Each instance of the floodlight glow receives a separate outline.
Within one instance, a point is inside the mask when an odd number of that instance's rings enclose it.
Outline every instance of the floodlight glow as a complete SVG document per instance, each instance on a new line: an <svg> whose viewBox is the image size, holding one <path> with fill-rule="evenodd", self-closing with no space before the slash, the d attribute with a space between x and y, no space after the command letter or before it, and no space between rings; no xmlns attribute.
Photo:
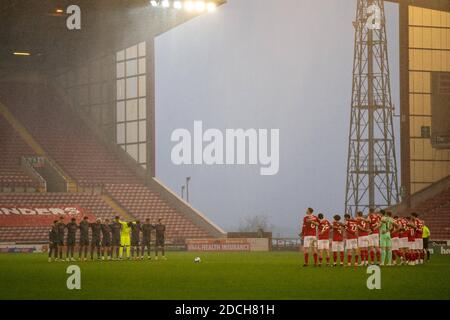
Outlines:
<svg viewBox="0 0 450 320"><path fill-rule="evenodd" d="M162 7L167 8L171 7L170 6L170 2L168 0L164 0L163 2L162 0Z"/></svg>
<svg viewBox="0 0 450 320"><path fill-rule="evenodd" d="M28 52L13 52L13 55L20 56L29 56L32 55Z"/></svg>
<svg viewBox="0 0 450 320"><path fill-rule="evenodd" d="M174 8L179 10L182 9L182 2L180 1L175 1L173 5Z"/></svg>
<svg viewBox="0 0 450 320"><path fill-rule="evenodd" d="M153 7L157 7L158 6L158 2L155 0L154 0L150 1L150 2Z"/></svg>
<svg viewBox="0 0 450 320"><path fill-rule="evenodd" d="M196 11L201 12L205 11L206 7L206 5L204 1L198 1L195 3L195 7Z"/></svg>
<svg viewBox="0 0 450 320"><path fill-rule="evenodd" d="M193 11L195 9L195 5L193 1L186 1L185 4L185 9L188 11Z"/></svg>
<svg viewBox="0 0 450 320"><path fill-rule="evenodd" d="M210 12L215 12L217 8L217 5L215 3L211 2L207 4L207 11Z"/></svg>

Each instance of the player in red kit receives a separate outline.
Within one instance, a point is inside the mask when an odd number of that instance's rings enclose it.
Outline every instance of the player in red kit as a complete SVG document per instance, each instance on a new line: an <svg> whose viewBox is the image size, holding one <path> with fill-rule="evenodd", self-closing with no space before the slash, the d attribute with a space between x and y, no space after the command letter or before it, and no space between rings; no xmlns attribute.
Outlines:
<svg viewBox="0 0 450 320"><path fill-rule="evenodd" d="M318 231L318 239L319 261L319 266L322 266L323 256L324 251L326 255L327 266L329 266L330 262L330 240L329 242L330 236L331 225L328 220L324 218L324 216L321 212L318 216L319 220Z"/></svg>
<svg viewBox="0 0 450 320"><path fill-rule="evenodd" d="M399 226L400 224L399 236L400 240L399 241L400 245L400 249L399 251L401 259L401 264L406 263L408 263L409 248L408 235L408 220L404 217L403 217L398 220Z"/></svg>
<svg viewBox="0 0 450 320"><path fill-rule="evenodd" d="M340 258L340 266L344 266L344 229L345 229L344 225L340 222L341 218L339 215L335 215L334 220L332 226L333 231L332 246L334 266L335 267L337 266L337 262L338 254L339 252Z"/></svg>
<svg viewBox="0 0 450 320"><path fill-rule="evenodd" d="M313 251L314 257L314 262L316 266L318 257L317 252L317 228L319 224L319 221L317 217L313 215L314 210L311 208L307 208L306 215L303 220L303 224L302 229L301 236L303 240L304 258L305 262L303 266L307 267L309 263L309 255L310 251Z"/></svg>
<svg viewBox="0 0 450 320"><path fill-rule="evenodd" d="M412 213L411 215L413 219L413 221L415 225L415 245L416 257L415 264L423 264L424 262L423 237L422 239L423 233L423 231L424 221L420 220L418 214L416 213Z"/></svg>
<svg viewBox="0 0 450 320"><path fill-rule="evenodd" d="M415 241L415 229L416 227L412 217L406 217L407 222L407 226L406 228L408 237L408 241L409 247L407 256L408 264L411 265L415 265L416 258Z"/></svg>
<svg viewBox="0 0 450 320"><path fill-rule="evenodd" d="M369 242L368 237L371 232L370 223L364 218L363 214L360 210L357 214L357 218L356 218L358 229L358 243L359 253L361 258L361 262L360 266L367 266L368 264L368 250Z"/></svg>
<svg viewBox="0 0 450 320"><path fill-rule="evenodd" d="M352 219L350 215L346 213L345 217L346 243L347 256L347 260L348 266L351 266L352 259L352 255L354 255L355 259L355 266L358 266L358 255L357 251L358 247L358 225L356 220Z"/></svg>
<svg viewBox="0 0 450 320"><path fill-rule="evenodd" d="M379 229L381 225L381 221L382 213L376 213L374 209L370 209L369 212L368 219L370 223L371 232L368 236L371 262L375 265L375 254L379 265L381 260L380 241L379 233Z"/></svg>
<svg viewBox="0 0 450 320"><path fill-rule="evenodd" d="M394 216L394 228L391 232L392 250L392 257L393 265L397 265L397 257L401 257L400 248L401 247L400 242L400 237L401 225L400 220L398 216Z"/></svg>

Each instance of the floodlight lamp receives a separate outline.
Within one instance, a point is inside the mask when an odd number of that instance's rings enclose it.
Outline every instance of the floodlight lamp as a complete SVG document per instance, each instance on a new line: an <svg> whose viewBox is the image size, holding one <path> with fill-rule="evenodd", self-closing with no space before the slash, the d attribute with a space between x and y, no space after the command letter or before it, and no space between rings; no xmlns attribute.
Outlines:
<svg viewBox="0 0 450 320"><path fill-rule="evenodd" d="M195 8L197 12L201 12L205 11L206 7L206 5L204 1L197 1L195 4Z"/></svg>
<svg viewBox="0 0 450 320"><path fill-rule="evenodd" d="M210 12L215 12L217 8L217 7L216 3L212 2L209 2L207 5L207 11Z"/></svg>
<svg viewBox="0 0 450 320"><path fill-rule="evenodd" d="M174 8L178 10L182 9L183 6L181 1L174 1L173 6Z"/></svg>
<svg viewBox="0 0 450 320"><path fill-rule="evenodd" d="M185 7L186 11L193 11L195 9L195 5L193 1L186 1L185 3Z"/></svg>

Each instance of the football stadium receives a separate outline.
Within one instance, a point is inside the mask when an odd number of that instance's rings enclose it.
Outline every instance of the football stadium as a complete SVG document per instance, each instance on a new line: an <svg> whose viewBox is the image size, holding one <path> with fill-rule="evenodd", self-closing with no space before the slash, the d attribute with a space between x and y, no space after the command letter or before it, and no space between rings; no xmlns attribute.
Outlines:
<svg viewBox="0 0 450 320"><path fill-rule="evenodd" d="M281 1L259 0L53 0L0 0L0 300L341 300L450 300L450 0L289 0ZM258 212L270 212L269 219Z"/></svg>

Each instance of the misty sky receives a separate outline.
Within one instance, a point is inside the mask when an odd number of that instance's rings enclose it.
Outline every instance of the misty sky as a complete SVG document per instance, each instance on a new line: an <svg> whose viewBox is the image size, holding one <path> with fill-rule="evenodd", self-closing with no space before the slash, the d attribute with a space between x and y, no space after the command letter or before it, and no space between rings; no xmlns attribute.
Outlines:
<svg viewBox="0 0 450 320"><path fill-rule="evenodd" d="M219 8L216 13L198 17L158 37L156 41L156 97L157 177L178 194L186 176L191 176L190 197L192 205L201 211L227 231L236 229L243 216L266 215L283 235L295 235L305 208L311 206L329 216L343 212L344 206L347 148L349 126L354 30L352 24L356 10L356 0L228 0L228 4ZM176 166L171 163L171 150L175 144L169 140L174 129L183 128L192 129L195 120L202 120L205 128L230 129L244 128L280 129L280 170L276 176L260 176L258 166ZM394 104L399 107L398 72L398 11L396 5L386 4L389 48Z"/></svg>

